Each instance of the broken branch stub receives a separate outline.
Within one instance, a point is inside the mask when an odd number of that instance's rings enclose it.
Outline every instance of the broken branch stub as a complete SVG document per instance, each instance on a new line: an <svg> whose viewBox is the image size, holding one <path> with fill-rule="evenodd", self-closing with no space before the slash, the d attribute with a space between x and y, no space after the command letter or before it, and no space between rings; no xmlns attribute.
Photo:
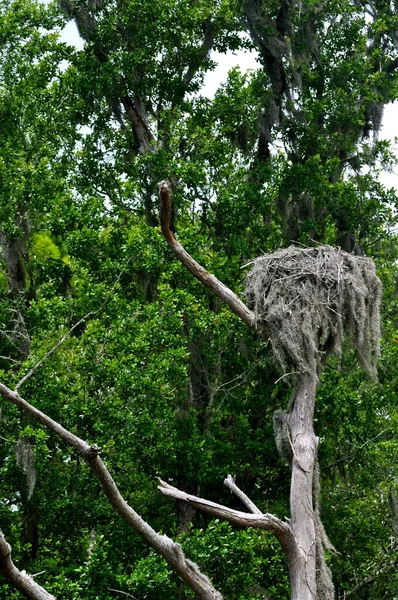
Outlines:
<svg viewBox="0 0 398 600"><path fill-rule="evenodd" d="M187 503L199 510L206 512L217 518L221 518L235 525L265 530L274 534L287 554L290 554L296 544L289 524L284 522L274 515L269 513L263 513L257 509L249 513L242 512L187 493L159 479L159 484L158 489L164 494ZM237 491L244 495L235 485Z"/></svg>
<svg viewBox="0 0 398 600"><path fill-rule="evenodd" d="M251 513L256 514L263 514L262 512L251 500L235 483L235 478L228 474L224 482L225 487L229 489L231 493L236 495L239 499L248 509Z"/></svg>

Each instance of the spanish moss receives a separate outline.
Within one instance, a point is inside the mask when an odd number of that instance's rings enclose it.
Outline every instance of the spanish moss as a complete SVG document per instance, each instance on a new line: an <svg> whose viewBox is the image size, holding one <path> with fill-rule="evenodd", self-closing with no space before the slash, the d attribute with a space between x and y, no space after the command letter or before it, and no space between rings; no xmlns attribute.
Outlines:
<svg viewBox="0 0 398 600"><path fill-rule="evenodd" d="M381 283L375 272L375 265L371 259L350 254L330 246L320 246L313 248L291 247L254 259L246 283L246 295L249 306L255 313L259 333L270 340L275 357L284 372L292 369L302 372L317 372L331 354L341 355L344 338L346 333L361 365L372 378L376 377L376 366L379 355Z"/></svg>

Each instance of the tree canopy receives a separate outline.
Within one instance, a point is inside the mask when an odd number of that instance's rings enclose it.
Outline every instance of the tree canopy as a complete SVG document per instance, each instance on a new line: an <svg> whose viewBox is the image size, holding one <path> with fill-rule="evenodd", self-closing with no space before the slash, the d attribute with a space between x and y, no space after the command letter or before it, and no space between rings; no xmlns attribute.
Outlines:
<svg viewBox="0 0 398 600"><path fill-rule="evenodd" d="M359 368L339 329L341 356L330 359L320 376L314 418L321 475L320 513L334 551L325 549L337 597L358 600L398 597L397 286L397 192L382 185L381 171L396 165L393 149L379 134L384 106L398 98L398 18L395 4L386 1L194 0L64 0L50 4L27 0L0 0L0 381L78 438L99 447L101 456L125 500L158 533L176 541L225 598L283 600L291 593L283 550L271 534L214 519L181 500L172 500L158 491L158 477L168 485L241 511L242 503L221 484L227 473L262 512L289 517L289 466L278 456L273 430L274 412L286 409L291 393L295 361L281 375L266 334L260 338L177 261L162 235L157 183L167 177L174 192L170 228L177 241L202 265L242 300L251 260L293 245L302 248L338 247L351 260L374 261L383 286L381 351L375 381ZM82 456L28 412L0 397L0 528L12 548L13 561L51 595L68 600L109 600L126 595L136 598L181 600L196 597L156 551L145 544L113 510ZM203 94L204 77L215 68L213 51L225 54L243 49L258 53L257 70L232 69L211 98ZM79 50L60 40L60 31L73 19L84 43ZM1 598L15 600L23 596L4 578Z"/></svg>

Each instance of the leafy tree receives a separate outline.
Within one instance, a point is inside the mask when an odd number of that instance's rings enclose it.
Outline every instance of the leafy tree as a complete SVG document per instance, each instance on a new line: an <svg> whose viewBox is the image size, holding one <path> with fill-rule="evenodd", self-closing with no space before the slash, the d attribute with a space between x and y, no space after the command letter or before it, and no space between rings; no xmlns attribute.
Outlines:
<svg viewBox="0 0 398 600"><path fill-rule="evenodd" d="M242 263L295 240L311 246L314 240L373 256L384 285L384 334L378 384L365 382L349 353L344 351L341 366L331 362L322 374L315 416L322 473L322 518L339 555L329 557L337 594L361 598L394 597L397 586L390 496L396 493L395 312L396 242L390 231L395 221L395 194L378 183L378 170L393 159L387 144L376 139L381 107L396 97L396 17L390 4L332 3L200 2L62 2L61 10L19 0L1 4L3 146L0 228L3 233L0 319L2 324L1 363L3 380L12 388L33 368L20 388L26 398L79 437L97 443L123 495L155 529L177 539L224 595L239 598L286 597L289 588L282 554L270 537L210 521L184 502L161 499L154 483L157 476L188 492L241 509L219 483L228 471L237 474L236 484L260 507L280 515L288 514L288 468L278 459L272 429L273 412L288 405L289 377L279 380L267 342L258 339L175 261L158 232L157 182L168 175L173 181L175 211L171 222L185 248L235 293L243 293ZM117 590L153 599L191 597L167 566L115 518L84 463L52 433L46 433L7 402L2 410L1 485L1 522L17 563L31 572L46 571L36 579L53 594L67 598L114 598ZM258 49L260 66L256 72L244 75L235 68L211 100L200 95L204 74L213 68L211 49L225 52L244 47ZM27 538L20 539L29 492L27 470L15 453L19 440L28 440L35 459L36 483L31 500L39 516L36 557ZM66 19L75 19L85 44L81 52L58 43L56 35ZM12 293L11 270L6 263L7 248L13 244L23 282L17 294ZM5 598L16 594L8 587ZM39 368L33 367L50 352Z"/></svg>

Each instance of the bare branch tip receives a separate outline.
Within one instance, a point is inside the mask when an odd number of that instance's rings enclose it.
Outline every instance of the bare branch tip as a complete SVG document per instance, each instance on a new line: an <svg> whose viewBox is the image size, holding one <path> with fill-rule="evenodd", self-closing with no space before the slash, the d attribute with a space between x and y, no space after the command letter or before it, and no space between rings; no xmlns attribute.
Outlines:
<svg viewBox="0 0 398 600"><path fill-rule="evenodd" d="M171 190L171 185L169 180L167 179L165 179L158 183L158 190L161 195L161 193L170 192Z"/></svg>

